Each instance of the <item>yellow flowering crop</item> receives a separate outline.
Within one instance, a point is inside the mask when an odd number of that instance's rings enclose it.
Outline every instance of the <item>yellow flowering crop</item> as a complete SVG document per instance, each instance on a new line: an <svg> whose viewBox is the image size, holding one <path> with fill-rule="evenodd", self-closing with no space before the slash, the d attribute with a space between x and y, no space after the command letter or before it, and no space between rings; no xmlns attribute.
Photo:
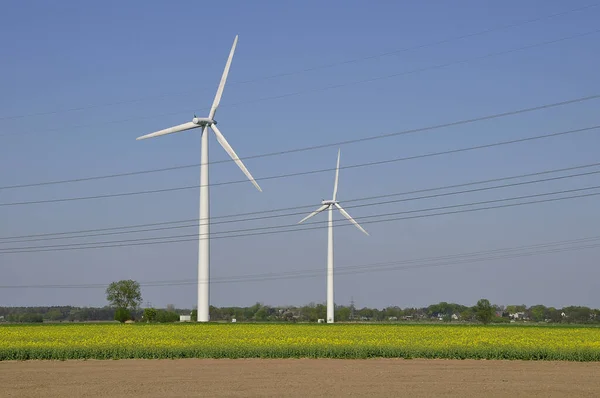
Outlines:
<svg viewBox="0 0 600 398"><path fill-rule="evenodd" d="M590 327L537 326L409 325L343 324L326 325L305 324L65 324L41 325L0 325L0 360L20 359L133 358L182 358L186 357L219 358L259 357L266 358L305 357L355 358L380 357L543 359L591 361L600 361L600 328Z"/></svg>

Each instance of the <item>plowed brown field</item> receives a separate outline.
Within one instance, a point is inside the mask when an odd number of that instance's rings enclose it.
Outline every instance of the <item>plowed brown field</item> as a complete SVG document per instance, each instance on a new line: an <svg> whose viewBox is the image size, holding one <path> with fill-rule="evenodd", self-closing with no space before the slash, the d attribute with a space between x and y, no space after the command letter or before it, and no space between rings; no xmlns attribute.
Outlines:
<svg viewBox="0 0 600 398"><path fill-rule="evenodd" d="M468 397L482 396L541 397L600 397L600 363L451 360L406 360L396 359L345 360L311 359L261 360L255 359L215 360L183 359L179 360L52 361L0 362L0 396L28 397L101 396L105 397L130 396L158 397L189 396L263 397L267 396L306 397L390 396L435 397L445 396Z"/></svg>

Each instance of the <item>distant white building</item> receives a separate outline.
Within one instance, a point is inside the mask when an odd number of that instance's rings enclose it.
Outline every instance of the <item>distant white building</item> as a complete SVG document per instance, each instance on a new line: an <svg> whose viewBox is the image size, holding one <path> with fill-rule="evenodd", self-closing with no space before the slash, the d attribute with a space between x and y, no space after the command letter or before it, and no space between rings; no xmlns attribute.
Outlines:
<svg viewBox="0 0 600 398"><path fill-rule="evenodd" d="M524 312L518 312L514 313L510 313L509 315L509 318L514 319L525 319L526 317Z"/></svg>
<svg viewBox="0 0 600 398"><path fill-rule="evenodd" d="M190 322L191 320L191 315L180 315L180 322Z"/></svg>

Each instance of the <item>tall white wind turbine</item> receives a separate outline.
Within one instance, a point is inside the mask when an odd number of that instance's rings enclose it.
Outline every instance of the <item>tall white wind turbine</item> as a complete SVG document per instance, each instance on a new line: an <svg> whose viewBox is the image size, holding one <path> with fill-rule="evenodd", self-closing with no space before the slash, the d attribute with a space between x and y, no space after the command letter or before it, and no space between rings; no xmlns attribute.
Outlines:
<svg viewBox="0 0 600 398"><path fill-rule="evenodd" d="M199 232L198 271L198 299L197 322L209 322L209 317L209 232L210 228L209 207L209 177L208 168L209 164L208 151L208 132L209 128L213 131L219 143L237 165L258 190L263 191L244 165L216 125L215 114L220 102L238 39L236 35L211 108L207 118L199 118L194 115L192 121L136 138L140 140L202 127L201 144L200 187Z"/></svg>
<svg viewBox="0 0 600 398"><path fill-rule="evenodd" d="M308 219L325 210L328 210L328 244L327 267L327 323L334 323L334 293L333 272L334 268L333 245L333 207L336 207L344 217L345 217L361 231L367 235L369 235L341 206L336 199L338 186L340 157L340 151L338 150L337 162L334 187L332 200L322 200L322 206L298 222L301 223Z"/></svg>

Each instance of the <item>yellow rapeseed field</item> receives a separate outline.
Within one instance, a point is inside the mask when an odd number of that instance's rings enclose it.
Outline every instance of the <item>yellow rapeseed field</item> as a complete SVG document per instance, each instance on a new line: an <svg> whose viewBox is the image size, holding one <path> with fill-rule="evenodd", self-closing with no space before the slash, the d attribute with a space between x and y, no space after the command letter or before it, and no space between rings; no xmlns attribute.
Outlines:
<svg viewBox="0 0 600 398"><path fill-rule="evenodd" d="M302 357L357 358L378 357L548 359L587 361L600 361L600 328L590 327L516 326L512 325L492 326L460 325L411 325L337 324L333 325L295 324L55 324L51 325L0 325L0 360L22 359L129 358L168 358L201 357L224 358L258 357L269 358Z"/></svg>

